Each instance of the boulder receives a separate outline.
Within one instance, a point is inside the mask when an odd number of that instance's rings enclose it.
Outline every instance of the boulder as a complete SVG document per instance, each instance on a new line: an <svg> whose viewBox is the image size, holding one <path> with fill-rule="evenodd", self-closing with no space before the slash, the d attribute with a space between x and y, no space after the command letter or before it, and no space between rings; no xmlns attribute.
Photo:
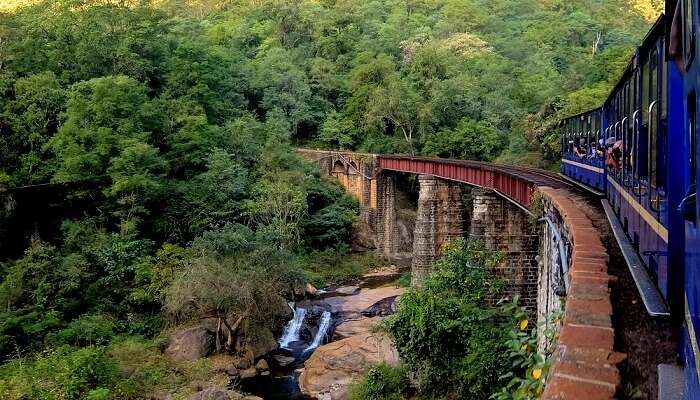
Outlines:
<svg viewBox="0 0 700 400"><path fill-rule="evenodd" d="M249 368L251 366L251 362L246 358L240 358L235 364L235 368L242 370Z"/></svg>
<svg viewBox="0 0 700 400"><path fill-rule="evenodd" d="M307 282L305 289L305 294L309 297L315 297L318 291L312 284L308 283Z"/></svg>
<svg viewBox="0 0 700 400"><path fill-rule="evenodd" d="M392 283L393 282L400 278L403 272L410 272L410 269L404 271L404 270L395 265L389 265L391 266L384 267L363 275L362 277L361 288L375 288Z"/></svg>
<svg viewBox="0 0 700 400"><path fill-rule="evenodd" d="M268 371L269 369L269 365L265 359L260 359L256 364L255 366L256 370L261 371Z"/></svg>
<svg viewBox="0 0 700 400"><path fill-rule="evenodd" d="M211 387L212 388L207 388L197 393L189 398L189 400L232 400L227 391L219 388Z"/></svg>
<svg viewBox="0 0 700 400"><path fill-rule="evenodd" d="M248 379L256 377L258 374L258 372L255 367L250 367L250 368L243 370L239 370L239 375L241 379Z"/></svg>
<svg viewBox="0 0 700 400"><path fill-rule="evenodd" d="M248 359L252 365L254 360L266 355L274 350L278 349L278 344L272 332L268 329L262 328L258 328L254 336L249 336L244 345L243 353L247 355Z"/></svg>
<svg viewBox="0 0 700 400"><path fill-rule="evenodd" d="M208 356L214 350L215 344L214 333L203 327L199 326L178 331L172 334L169 339L167 348L165 350L165 355L176 360L194 360Z"/></svg>
<svg viewBox="0 0 700 400"><path fill-rule="evenodd" d="M302 393L313 398L329 398L333 400L345 400L349 398L349 387L355 381L372 365L383 363L394 365L398 364L399 360L398 354L391 340L382 334L364 333L324 345L318 348L306 362L303 370L299 377L299 383Z"/></svg>
<svg viewBox="0 0 700 400"><path fill-rule="evenodd" d="M293 363L295 359L296 358L279 354L278 355L274 355L273 357L275 361L280 367L284 367L289 365Z"/></svg>
<svg viewBox="0 0 700 400"><path fill-rule="evenodd" d="M362 221L355 228L351 240L351 246L354 251L363 251L372 250L377 248L376 241L376 234L372 228L372 226L366 222Z"/></svg>
<svg viewBox="0 0 700 400"><path fill-rule="evenodd" d="M364 311L383 300L390 298L395 298L406 292L407 288L391 287L381 287L373 289L363 289L355 295L351 296L347 296L329 297L323 300L326 304L330 305L331 311L335 313L358 314Z"/></svg>
<svg viewBox="0 0 700 400"><path fill-rule="evenodd" d="M394 314L396 311L396 300L398 296L394 296L392 297L388 297L379 301L371 306L362 311L361 314L366 317L386 316Z"/></svg>
<svg viewBox="0 0 700 400"><path fill-rule="evenodd" d="M360 291L360 287L358 286L347 286L343 287L340 287L332 292L338 295L344 295L348 296L356 294Z"/></svg>
<svg viewBox="0 0 700 400"><path fill-rule="evenodd" d="M348 320L343 322L335 328L334 335L334 339L338 340L361 334L370 333L373 327L377 325L380 322L381 318L376 317L374 318L363 318Z"/></svg>

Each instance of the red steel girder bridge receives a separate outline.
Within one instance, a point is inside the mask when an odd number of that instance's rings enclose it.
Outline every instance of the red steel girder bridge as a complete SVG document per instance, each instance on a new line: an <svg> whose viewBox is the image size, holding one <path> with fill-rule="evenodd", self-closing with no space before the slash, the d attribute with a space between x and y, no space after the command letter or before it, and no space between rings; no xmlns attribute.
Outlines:
<svg viewBox="0 0 700 400"><path fill-rule="evenodd" d="M378 169L400 172L429 175L474 186L491 189L526 209L530 209L533 195L537 187L570 188L571 185L554 173L532 168L517 167L501 165L483 162L421 157L393 155L376 155Z"/></svg>

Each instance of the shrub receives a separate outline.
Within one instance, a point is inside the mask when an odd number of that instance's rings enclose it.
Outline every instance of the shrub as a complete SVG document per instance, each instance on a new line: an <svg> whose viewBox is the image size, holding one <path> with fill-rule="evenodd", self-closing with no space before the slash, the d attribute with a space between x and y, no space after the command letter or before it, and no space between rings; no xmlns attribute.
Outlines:
<svg viewBox="0 0 700 400"><path fill-rule="evenodd" d="M116 365L107 358L102 348L92 347L78 349L71 347L61 347L53 352L39 355L30 359L14 360L0 367L0 398L8 400L21 399L49 399L64 400L83 399L95 390L109 385L115 380L117 372Z"/></svg>
<svg viewBox="0 0 700 400"><path fill-rule="evenodd" d="M47 337L47 342L56 345L63 345L61 344L86 346L106 344L114 335L115 324L112 318L102 315L84 315L69 323L67 327L54 334Z"/></svg>
<svg viewBox="0 0 700 400"><path fill-rule="evenodd" d="M562 309L555 310L549 314L545 322L538 325L529 323L527 312L517 305L517 298L513 303L504 305L504 311L512 316L511 328L508 333L508 337L505 343L509 350L508 354L511 362L511 369L503 378L511 378L505 386L491 396L492 400L535 400L539 399L544 390L546 381L550 366L550 357L554 350L562 315ZM543 334L542 349L538 348L539 339L538 334Z"/></svg>
<svg viewBox="0 0 700 400"><path fill-rule="evenodd" d="M484 244L457 239L445 247L443 257L437 262L437 271L425 281L422 288L412 290L402 297L397 313L386 321L384 326L394 339L401 357L420 379L419 394L429 396L451 396L463 399L486 399L500 383L500 376L507 372L508 355L505 344L508 318L501 308L491 304L491 299L498 298L502 284L489 272L500 260L500 256L485 249Z"/></svg>
<svg viewBox="0 0 700 400"><path fill-rule="evenodd" d="M405 367L399 366L393 366L386 364L380 364L369 369L364 375L360 381L351 388L351 400L398 400L403 398L403 395L410 386L410 384Z"/></svg>

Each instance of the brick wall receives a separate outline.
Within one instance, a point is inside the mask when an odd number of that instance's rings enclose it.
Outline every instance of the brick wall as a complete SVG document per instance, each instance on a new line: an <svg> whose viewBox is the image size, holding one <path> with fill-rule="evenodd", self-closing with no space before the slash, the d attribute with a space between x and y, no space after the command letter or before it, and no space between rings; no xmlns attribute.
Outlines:
<svg viewBox="0 0 700 400"><path fill-rule="evenodd" d="M523 306L534 315L537 305L538 279L538 266L537 261L539 237L538 233L530 223L528 216L524 211L507 200L490 190L478 189L473 189L473 210L470 227L469 238L482 241L491 249L499 251L505 255L505 261L496 268L496 273L505 283L507 293L511 296L518 295Z"/></svg>
<svg viewBox="0 0 700 400"><path fill-rule="evenodd" d="M412 267L412 286L419 286L435 269L435 262L439 257L443 244L455 238L462 237L464 233L463 226L463 208L461 199L462 191L460 185L452 182L426 175L419 175L420 188L417 213L413 238Z"/></svg>
<svg viewBox="0 0 700 400"><path fill-rule="evenodd" d="M613 399L620 380L617 364L624 360L625 355L614 351L614 332L611 319L612 311L609 285L612 277L607 274L608 254L599 233L581 209L587 206L584 201L566 190L542 187L538 189L542 196L545 207L556 211L561 217L563 233L571 245L571 260L569 272L569 290L564 301L564 316L542 400L564 399L571 400L604 400Z"/></svg>

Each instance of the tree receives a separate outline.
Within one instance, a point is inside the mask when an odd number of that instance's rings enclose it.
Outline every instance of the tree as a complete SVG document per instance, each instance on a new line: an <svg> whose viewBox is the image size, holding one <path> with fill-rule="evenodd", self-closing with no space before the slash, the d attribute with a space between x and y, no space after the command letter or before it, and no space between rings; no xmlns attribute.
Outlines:
<svg viewBox="0 0 700 400"><path fill-rule="evenodd" d="M125 147L133 146L135 141L148 142L149 133L144 131L144 121L146 116L148 100L145 87L133 79L125 76L111 76L78 83L71 88L67 105L64 123L53 138L47 144L59 161L54 179L61 181L104 175L113 159L119 155Z"/></svg>
<svg viewBox="0 0 700 400"><path fill-rule="evenodd" d="M400 79L391 79L383 86L378 87L371 92L367 112L365 117L368 125L379 127L389 134L395 132L403 136L411 154L415 154L414 136L417 132L423 105L418 94L407 81Z"/></svg>
<svg viewBox="0 0 700 400"><path fill-rule="evenodd" d="M306 73L293 61L296 57L294 52L278 48L274 48L262 53L255 63L256 74L253 82L256 88L261 91L261 107L268 112L277 109L282 111L291 124L294 135L296 136L300 123L311 120L313 116L310 106L312 95L310 85Z"/></svg>
<svg viewBox="0 0 700 400"><path fill-rule="evenodd" d="M469 160L488 161L494 160L505 148L507 144L507 140L505 136L485 123L463 118L453 130L442 130L429 138L424 147L424 152L427 154L442 157L456 158Z"/></svg>
<svg viewBox="0 0 700 400"><path fill-rule="evenodd" d="M6 154L2 159L14 168L19 182L42 182L52 172L47 168L48 160L43 150L44 145L55 132L59 124L59 115L62 111L65 103L66 92L52 72L42 73L19 79L14 82L14 99L7 103L4 112L0 118L6 120L12 133L8 140L14 154Z"/></svg>

